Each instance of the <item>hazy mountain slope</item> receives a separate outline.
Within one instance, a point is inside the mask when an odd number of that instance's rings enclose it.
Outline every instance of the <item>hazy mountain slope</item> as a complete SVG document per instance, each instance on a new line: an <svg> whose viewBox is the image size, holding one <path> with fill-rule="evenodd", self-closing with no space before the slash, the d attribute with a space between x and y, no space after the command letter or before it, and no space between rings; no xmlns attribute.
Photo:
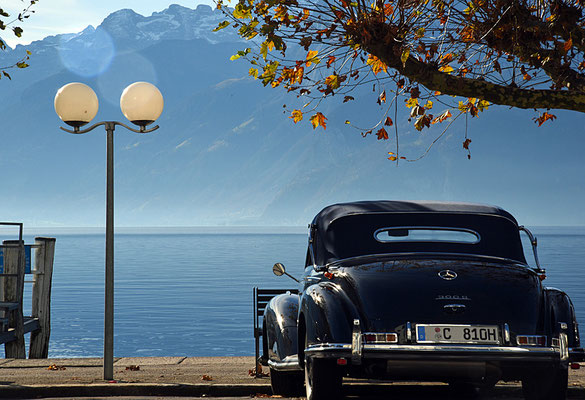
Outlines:
<svg viewBox="0 0 585 400"><path fill-rule="evenodd" d="M354 96L362 100L342 105L341 98L322 107L329 119L327 130L313 130L306 121L295 125L283 113L283 104L291 106L298 100L278 90L263 87L248 76L248 63L228 60L231 55L248 44L239 42L233 32L226 28L217 34L210 31L223 17L205 5L193 10L175 5L146 18L126 9L112 14L100 25L76 34L53 36L27 46L32 51L31 68L14 72L12 81L2 80L0 167L4 172L0 199L1 219L23 221L32 226L58 225L83 226L103 225L105 189L105 135L102 127L86 135L71 135L57 129L62 124L53 111L53 97L58 88L71 81L81 81L95 88L101 103L96 121L111 120L125 121L117 105L123 88L134 81L147 80L159 86L166 100L157 132L140 136L118 127L115 138L116 158L116 223L120 226L235 224L306 224L319 209L332 202L376 198L464 200L500 204L532 224L585 224L585 213L580 205L585 199L584 159L578 144L582 143L583 118L575 113L560 113L557 122L538 129L526 112L494 108L480 118L468 121L468 133L472 141L472 159L468 161L461 145L465 132L465 122L457 123L424 159L415 163L402 162L397 169L384 155L395 148L394 138L383 144L371 136L363 139L358 131L343 125L345 118L356 122L375 121L381 111L374 103L370 86ZM401 133L400 148L408 156L420 155L437 134L414 132L401 105L397 123ZM1 55L0 62L23 51L21 47Z"/></svg>

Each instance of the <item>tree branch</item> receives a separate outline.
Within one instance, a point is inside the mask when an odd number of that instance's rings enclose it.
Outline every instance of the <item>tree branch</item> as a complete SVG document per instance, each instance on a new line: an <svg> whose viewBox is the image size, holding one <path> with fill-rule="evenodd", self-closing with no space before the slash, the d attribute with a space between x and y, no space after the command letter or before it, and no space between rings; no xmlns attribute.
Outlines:
<svg viewBox="0 0 585 400"><path fill-rule="evenodd" d="M382 41L376 42L375 40L365 45L365 50L379 58L388 66L394 69L411 80L417 82L430 90L438 91L444 94L465 97L480 98L495 104L504 105L525 109L538 108L543 109L564 109L585 112L585 92L562 90L528 90L510 86L504 86L478 79L474 79L456 76L439 71L437 67L417 60L410 55L404 64L396 53L396 46L384 45Z"/></svg>

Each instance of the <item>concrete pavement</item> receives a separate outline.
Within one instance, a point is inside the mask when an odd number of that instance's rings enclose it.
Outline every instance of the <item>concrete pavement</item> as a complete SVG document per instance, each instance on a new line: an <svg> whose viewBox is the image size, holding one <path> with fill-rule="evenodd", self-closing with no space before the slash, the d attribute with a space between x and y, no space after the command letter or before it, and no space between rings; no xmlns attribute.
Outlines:
<svg viewBox="0 0 585 400"><path fill-rule="evenodd" d="M0 398L85 397L129 396L138 397L153 396L164 397L265 397L271 394L270 377L254 378L249 373L254 366L254 357L134 357L132 358L116 358L114 365L114 381L103 381L102 359L96 358L24 360L0 359ZM424 385L396 383L377 385L351 382L346 388L347 395L363 395L367 398L377 397L376 391L407 392L409 398L428 398L429 393L433 393L433 397L440 397L447 385L436 384ZM570 370L569 398L585 398L585 363L580 370ZM493 398L521 398L521 391L519 382L498 384Z"/></svg>

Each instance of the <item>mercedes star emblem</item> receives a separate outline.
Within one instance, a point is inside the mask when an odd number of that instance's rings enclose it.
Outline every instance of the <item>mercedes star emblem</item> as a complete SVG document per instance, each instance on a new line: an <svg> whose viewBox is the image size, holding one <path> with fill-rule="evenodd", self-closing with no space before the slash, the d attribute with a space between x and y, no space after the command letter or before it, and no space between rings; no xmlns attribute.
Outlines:
<svg viewBox="0 0 585 400"><path fill-rule="evenodd" d="M443 270L438 273L439 277L440 277L445 280L453 280L457 278L457 274L455 271L449 270Z"/></svg>

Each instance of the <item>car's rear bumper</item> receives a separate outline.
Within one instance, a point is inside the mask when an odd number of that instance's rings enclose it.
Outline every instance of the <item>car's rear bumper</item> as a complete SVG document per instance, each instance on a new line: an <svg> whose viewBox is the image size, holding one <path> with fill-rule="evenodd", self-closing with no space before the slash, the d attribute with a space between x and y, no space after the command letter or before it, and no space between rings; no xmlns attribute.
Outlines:
<svg viewBox="0 0 585 400"><path fill-rule="evenodd" d="M363 345L359 354L352 350L352 344L344 344L326 343L308 347L305 351L305 356L319 358L345 358L353 363L358 363L363 359L414 360L428 360L443 361L447 360L460 361L500 361L537 362L559 362L563 358L563 349L556 347L533 347L499 346L457 345L420 345L416 344L410 345L393 344L383 345ZM569 357L572 352L568 351Z"/></svg>
<svg viewBox="0 0 585 400"><path fill-rule="evenodd" d="M585 361L585 351L581 348L541 347L495 346L461 345L424 345L420 344L404 345L397 344L381 345L363 345L360 354L357 355L351 344L326 343L310 346L305 349L305 357L340 359L345 359L349 364L358 365L365 360L411 361L464 362L507 362L515 364L555 364L562 361L571 362L578 362ZM278 361L269 359L268 364L271 368L282 371L292 371L300 369L297 355L295 354Z"/></svg>

